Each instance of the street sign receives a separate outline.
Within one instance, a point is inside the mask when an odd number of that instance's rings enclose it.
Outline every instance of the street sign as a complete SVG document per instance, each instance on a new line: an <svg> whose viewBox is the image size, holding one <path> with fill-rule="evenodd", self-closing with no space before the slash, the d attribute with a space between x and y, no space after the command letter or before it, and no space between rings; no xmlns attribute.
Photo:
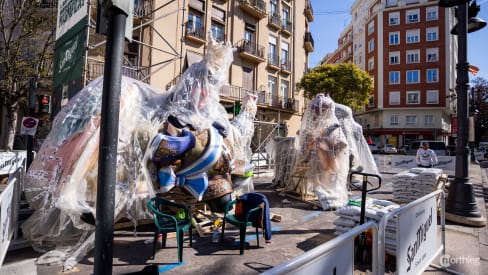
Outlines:
<svg viewBox="0 0 488 275"><path fill-rule="evenodd" d="M25 135L29 135L34 136L36 132L38 124L38 119L31 117L23 117L21 127L20 134Z"/></svg>

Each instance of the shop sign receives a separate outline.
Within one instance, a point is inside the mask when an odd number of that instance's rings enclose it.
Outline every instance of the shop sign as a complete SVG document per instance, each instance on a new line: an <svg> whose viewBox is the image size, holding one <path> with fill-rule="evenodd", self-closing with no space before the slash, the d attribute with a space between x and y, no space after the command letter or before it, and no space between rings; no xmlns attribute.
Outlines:
<svg viewBox="0 0 488 275"><path fill-rule="evenodd" d="M88 9L87 8L87 0L59 0L58 3L57 30L56 28L56 40L57 40L77 23L84 18L87 14Z"/></svg>
<svg viewBox="0 0 488 275"><path fill-rule="evenodd" d="M25 150L21 151L18 151L0 152L0 175L5 175L13 173L23 166L27 155Z"/></svg>

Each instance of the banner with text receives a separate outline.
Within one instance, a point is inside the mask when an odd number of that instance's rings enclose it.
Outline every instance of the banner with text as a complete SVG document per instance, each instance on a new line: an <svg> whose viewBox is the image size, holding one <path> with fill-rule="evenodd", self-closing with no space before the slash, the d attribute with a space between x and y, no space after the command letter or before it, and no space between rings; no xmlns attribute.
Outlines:
<svg viewBox="0 0 488 275"><path fill-rule="evenodd" d="M87 16L88 12L87 4L87 0L59 0L58 3L57 26L56 33L56 40L60 39L60 38L74 26L85 17Z"/></svg>

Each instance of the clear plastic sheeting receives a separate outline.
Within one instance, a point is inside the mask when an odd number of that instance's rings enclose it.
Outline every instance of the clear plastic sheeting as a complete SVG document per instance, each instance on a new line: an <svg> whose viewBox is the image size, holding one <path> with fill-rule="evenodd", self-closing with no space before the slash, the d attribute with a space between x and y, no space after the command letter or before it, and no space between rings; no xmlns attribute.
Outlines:
<svg viewBox="0 0 488 275"><path fill-rule="evenodd" d="M149 198L155 196L159 187L157 166L151 159L149 146L154 139L163 129L167 129L170 115L184 127L190 124L195 132L203 133L218 123L220 130L232 132L233 139L225 138L226 152L235 150L243 153L241 158L247 161L249 140L256 107L251 95L243 111L245 118L236 123L237 127L232 126L224 108L219 102L218 90L226 83L233 50L230 43L221 44L210 39L206 55L201 62L193 64L181 77L177 84L168 92L160 91L148 85L130 78L122 77L119 125L119 138L117 148L117 168L115 198L115 221L125 218L130 220L136 225L137 221L151 217L145 205ZM96 207L97 178L103 80L101 76L76 94L54 119L51 131L44 142L26 175L25 186L25 194L30 205L35 211L32 215L22 226L24 237L29 240L35 250L46 253L37 260L39 264L61 263L68 271L94 247L94 221ZM238 184L249 186L249 180Z"/></svg>
<svg viewBox="0 0 488 275"><path fill-rule="evenodd" d="M354 122L352 111L350 107L340 104L336 104L335 110L335 114L341 125L343 131L346 136L349 146L351 157L351 168L362 168L361 172L366 173L379 175L379 172L373 156L368 146L367 141L364 137L363 133L362 126L355 121Z"/></svg>
<svg viewBox="0 0 488 275"><path fill-rule="evenodd" d="M298 149L296 157L296 163L294 171L305 170L307 187L312 186L324 210L339 208L347 202L347 185L349 166L350 146L339 121L335 114L335 103L330 97L323 94L318 94L315 99L311 101L303 117L299 134Z"/></svg>
<svg viewBox="0 0 488 275"><path fill-rule="evenodd" d="M294 171L295 160L297 149L296 143L297 139L294 137L275 137L273 140L274 146L274 150L275 170L273 183L273 187L278 188L284 188L288 190L294 189L294 187L289 184L292 180L292 178Z"/></svg>
<svg viewBox="0 0 488 275"><path fill-rule="evenodd" d="M54 119L52 129L44 142L26 174L25 185L25 194L30 205L35 211L32 215L22 226L24 235L37 251L46 251L56 248L57 252L51 252L37 261L41 263L53 262L54 255L58 255L58 261L64 262L67 268L72 267L74 262L92 248L94 244L87 244L86 241L92 241L95 227L81 219L83 215L95 217L101 109L101 103L103 84L102 78L98 78L73 97ZM146 159L144 155L145 148L159 127L160 122L156 111L161 109L158 103L162 102L162 93L140 82L124 77L122 80L118 151L117 158L117 178L115 194L115 219L125 217L134 222L141 219L150 217L143 204L150 196L154 196L151 173L147 170Z"/></svg>

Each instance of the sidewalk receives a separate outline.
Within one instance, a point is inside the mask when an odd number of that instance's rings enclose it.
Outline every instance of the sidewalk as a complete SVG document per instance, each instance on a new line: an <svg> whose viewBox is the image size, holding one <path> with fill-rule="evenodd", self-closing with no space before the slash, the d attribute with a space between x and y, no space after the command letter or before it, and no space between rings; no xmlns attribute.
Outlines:
<svg viewBox="0 0 488 275"><path fill-rule="evenodd" d="M337 217L330 211L323 211L304 202L285 197L269 186L273 176L262 172L259 177L254 178L256 191L264 193L268 197L272 213L282 215L282 222L273 222L273 244L264 245L264 240L260 238L260 247L257 249L255 236L250 229L245 240L251 245L245 251L243 256L239 256L238 231L226 227L224 244L212 243L210 236L202 238L197 235L194 239L192 248L188 247L188 242L185 238L183 257L184 261L180 266L176 262L177 258L176 241L168 238L167 249L158 249L155 260L149 260L152 253L152 232L149 226L138 228L137 237L131 228L114 232L113 274L257 274L284 262L313 248L335 237L332 223ZM457 262L448 268L466 274L485 274L488 269L488 227L476 228L452 224L446 221L446 253ZM41 255L29 249L8 252L4 265L0 270L0 274L93 274L93 251L69 272L63 272L60 266L35 265L35 258ZM487 176L488 168L482 168L478 165L471 164L469 174L475 190L476 199L482 213L486 218L486 206L484 198L488 198L488 181ZM447 274L429 267L424 274ZM392 184L385 184L382 194L388 194ZM384 182L388 183L392 175L384 175ZM432 263L440 265L439 259Z"/></svg>

